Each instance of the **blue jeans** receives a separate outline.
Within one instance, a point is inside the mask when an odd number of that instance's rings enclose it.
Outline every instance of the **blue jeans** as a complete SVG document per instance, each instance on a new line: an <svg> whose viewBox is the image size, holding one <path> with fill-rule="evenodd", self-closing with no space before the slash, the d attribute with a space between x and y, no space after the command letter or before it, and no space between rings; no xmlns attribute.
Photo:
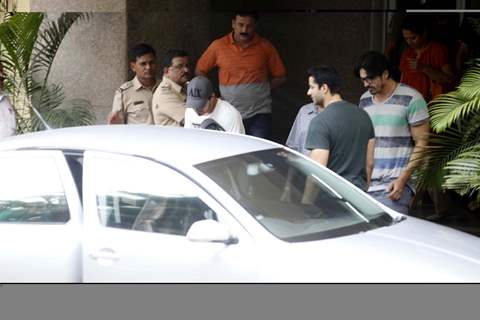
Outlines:
<svg viewBox="0 0 480 320"><path fill-rule="evenodd" d="M249 118L243 120L244 125L246 134L262 138L271 140L272 124L272 113L260 113L262 114L257 114Z"/></svg>
<svg viewBox="0 0 480 320"><path fill-rule="evenodd" d="M401 198L395 201L388 198L388 193L386 190L382 190L370 192L367 193L378 201L390 208L401 213L405 214L409 213L410 204L412 200L414 194L410 187L406 186Z"/></svg>

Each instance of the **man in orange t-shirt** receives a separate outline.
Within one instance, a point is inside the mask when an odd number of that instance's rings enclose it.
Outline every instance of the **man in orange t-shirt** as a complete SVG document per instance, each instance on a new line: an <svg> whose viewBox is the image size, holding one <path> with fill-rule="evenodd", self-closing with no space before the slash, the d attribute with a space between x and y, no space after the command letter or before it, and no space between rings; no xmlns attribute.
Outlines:
<svg viewBox="0 0 480 320"><path fill-rule="evenodd" d="M254 32L258 18L256 12L248 11L236 12L232 21L233 32L212 42L197 62L196 74L205 76L215 67L219 67L219 87L222 98L237 108L242 117L247 134L268 139L271 139L271 114L272 110L270 90L284 83L286 79L286 72L285 67L277 51L271 43Z"/></svg>

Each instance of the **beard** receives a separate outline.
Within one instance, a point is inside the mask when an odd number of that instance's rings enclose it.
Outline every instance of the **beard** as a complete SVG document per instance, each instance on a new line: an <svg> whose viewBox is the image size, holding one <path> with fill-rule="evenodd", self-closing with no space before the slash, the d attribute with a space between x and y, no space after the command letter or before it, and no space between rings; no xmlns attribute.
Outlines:
<svg viewBox="0 0 480 320"><path fill-rule="evenodd" d="M321 108L324 108L324 101L323 97L317 97L313 99L312 100L314 104L315 105Z"/></svg>
<svg viewBox="0 0 480 320"><path fill-rule="evenodd" d="M377 93L381 92L382 88L383 87L378 88L380 87L367 87L367 90L373 95L377 94Z"/></svg>

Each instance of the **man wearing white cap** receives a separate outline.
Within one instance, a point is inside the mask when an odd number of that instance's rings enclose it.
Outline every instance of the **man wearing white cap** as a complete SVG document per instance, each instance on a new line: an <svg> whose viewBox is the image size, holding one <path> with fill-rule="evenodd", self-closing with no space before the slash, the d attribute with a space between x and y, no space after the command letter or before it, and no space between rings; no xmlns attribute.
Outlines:
<svg viewBox="0 0 480 320"><path fill-rule="evenodd" d="M241 116L237 109L227 102L216 97L213 91L213 87L209 79L203 76L197 76L190 81L187 88L187 93L185 119L184 128L203 128L202 124L207 119L212 119L220 125L225 131L244 134L245 132Z"/></svg>

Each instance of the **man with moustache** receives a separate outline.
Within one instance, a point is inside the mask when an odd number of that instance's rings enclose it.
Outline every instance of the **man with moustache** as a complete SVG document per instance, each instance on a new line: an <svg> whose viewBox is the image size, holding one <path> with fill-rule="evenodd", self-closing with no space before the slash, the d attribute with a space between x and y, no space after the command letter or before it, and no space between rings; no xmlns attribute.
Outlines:
<svg viewBox="0 0 480 320"><path fill-rule="evenodd" d="M307 93L315 104L325 109L311 120L306 139L305 148L311 150L310 157L318 163L327 167L351 182L358 187L366 191L369 183L371 170L373 166L373 152L375 144L373 125L367 113L355 105L343 100L339 92L341 85L341 80L339 74L333 67L324 66L309 68L308 73L308 79L309 89Z"/></svg>
<svg viewBox="0 0 480 320"><path fill-rule="evenodd" d="M163 60L163 78L153 96L152 109L155 125L172 126L180 127L184 125L186 94L186 85L190 77L189 55L186 51L177 49L169 49Z"/></svg>
<svg viewBox="0 0 480 320"><path fill-rule="evenodd" d="M375 130L376 143L374 157L374 166L370 185L368 193L387 206L399 212L407 214L415 189L410 177L417 164L418 152L428 144L429 120L426 102L418 91L404 84L398 83L390 77L390 67L384 54L373 51L369 51L362 55L354 69L356 76L360 78L364 86L369 90L361 96L359 106L366 111L372 120Z"/></svg>
<svg viewBox="0 0 480 320"><path fill-rule="evenodd" d="M155 76L156 68L156 55L154 49L147 44L141 43L131 48L129 52L129 64L132 71L135 75L133 79L121 85L115 93L113 103L112 110L108 117L108 124L153 124L153 119L151 111L151 105L153 93L158 84Z"/></svg>
<svg viewBox="0 0 480 320"><path fill-rule="evenodd" d="M272 89L278 87L286 81L286 72L285 67L277 51L269 41L259 36L255 31L258 15L253 11L239 11L234 14L232 21L232 32L225 36L212 42L197 63L196 74L206 76L213 67L219 67L219 79L221 97L237 108L242 116L245 128L247 134L268 139L271 138L272 107L270 94Z"/></svg>

